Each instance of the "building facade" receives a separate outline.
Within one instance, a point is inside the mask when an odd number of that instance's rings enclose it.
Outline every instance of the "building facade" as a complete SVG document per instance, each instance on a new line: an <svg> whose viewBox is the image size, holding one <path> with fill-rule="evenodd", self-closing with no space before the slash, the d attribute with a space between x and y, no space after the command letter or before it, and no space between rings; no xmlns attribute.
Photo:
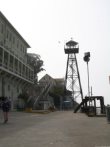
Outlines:
<svg viewBox="0 0 110 147"><path fill-rule="evenodd" d="M0 12L0 97L2 96L6 96L11 98L12 103L12 107L16 107L16 103L18 95L24 91L22 90L26 90L27 89L34 84L34 71L27 61L27 48L30 48L29 44L24 40L24 39L18 32L11 24L4 15Z"/></svg>

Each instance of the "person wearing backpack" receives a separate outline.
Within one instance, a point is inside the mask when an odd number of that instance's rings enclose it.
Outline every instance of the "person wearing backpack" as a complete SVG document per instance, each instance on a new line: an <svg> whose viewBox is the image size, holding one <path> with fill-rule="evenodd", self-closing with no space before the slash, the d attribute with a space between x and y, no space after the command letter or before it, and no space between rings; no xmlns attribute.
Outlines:
<svg viewBox="0 0 110 147"><path fill-rule="evenodd" d="M8 121L8 114L11 107L11 103L9 99L6 97L2 97L2 105L1 105L3 113L4 119L4 123L7 123Z"/></svg>

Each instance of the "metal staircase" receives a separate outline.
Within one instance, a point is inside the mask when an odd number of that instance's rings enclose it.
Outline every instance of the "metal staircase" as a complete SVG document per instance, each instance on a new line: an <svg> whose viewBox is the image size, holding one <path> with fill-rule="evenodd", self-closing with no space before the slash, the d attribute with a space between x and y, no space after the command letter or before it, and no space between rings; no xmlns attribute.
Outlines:
<svg viewBox="0 0 110 147"><path fill-rule="evenodd" d="M36 96L38 97L34 99L33 108L36 109L39 102L39 101L43 100L41 101L47 100L47 97L50 90L50 86L51 88L50 84L46 84L42 89L38 96Z"/></svg>

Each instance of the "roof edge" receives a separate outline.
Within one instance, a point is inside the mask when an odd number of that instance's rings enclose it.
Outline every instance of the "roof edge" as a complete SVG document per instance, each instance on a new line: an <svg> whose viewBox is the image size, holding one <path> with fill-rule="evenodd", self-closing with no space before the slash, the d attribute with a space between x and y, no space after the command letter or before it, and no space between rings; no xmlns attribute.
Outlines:
<svg viewBox="0 0 110 147"><path fill-rule="evenodd" d="M8 24L17 34L24 42L27 46L27 48L32 48L30 46L20 34L15 28L8 20L0 10L0 14L1 16Z"/></svg>

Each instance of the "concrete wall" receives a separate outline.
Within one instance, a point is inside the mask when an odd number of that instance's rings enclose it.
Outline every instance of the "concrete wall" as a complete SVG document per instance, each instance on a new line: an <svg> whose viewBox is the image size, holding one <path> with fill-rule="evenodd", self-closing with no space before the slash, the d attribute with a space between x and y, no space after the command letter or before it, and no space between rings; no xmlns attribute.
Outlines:
<svg viewBox="0 0 110 147"><path fill-rule="evenodd" d="M2 86L4 85L3 90L4 88L4 96L9 97L11 100L12 104L12 108L16 106L16 101L17 103L18 96L22 91L22 85L20 85L17 83L18 82L13 79L8 78L10 77L3 77L3 85L2 84L1 80L2 82L1 78L2 79L1 77L0 80L0 96L3 96L2 91Z"/></svg>

